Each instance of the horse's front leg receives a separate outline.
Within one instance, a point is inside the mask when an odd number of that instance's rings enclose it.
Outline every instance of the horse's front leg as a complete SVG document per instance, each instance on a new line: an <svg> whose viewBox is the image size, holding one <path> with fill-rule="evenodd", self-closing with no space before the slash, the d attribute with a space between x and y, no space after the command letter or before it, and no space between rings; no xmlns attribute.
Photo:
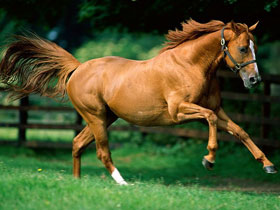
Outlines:
<svg viewBox="0 0 280 210"><path fill-rule="evenodd" d="M277 171L273 164L269 161L265 155L254 143L246 132L236 124L228 117L222 108L221 107L217 114L218 118L218 128L223 130L233 135L241 141L248 149L251 152L255 159L262 163L263 163L263 167L266 173L276 173Z"/></svg>
<svg viewBox="0 0 280 210"><path fill-rule="evenodd" d="M205 168L209 170L213 168L215 160L216 152L216 151L218 147L217 140L217 117L215 113L211 110L207 109L195 104L186 102L182 102L179 106L177 110L177 121L181 123L189 120L198 119L206 119L209 125L209 137L208 144L207 148L209 152L209 154L205 156L202 162Z"/></svg>

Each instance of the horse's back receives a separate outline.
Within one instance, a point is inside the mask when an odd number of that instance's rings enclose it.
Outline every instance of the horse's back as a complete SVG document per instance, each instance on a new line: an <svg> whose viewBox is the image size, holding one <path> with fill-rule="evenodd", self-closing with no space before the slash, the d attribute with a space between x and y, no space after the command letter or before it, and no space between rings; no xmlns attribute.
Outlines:
<svg viewBox="0 0 280 210"><path fill-rule="evenodd" d="M110 72L111 74L116 73L120 73L120 68L117 67L120 66L126 65L131 62L134 62L131 60L125 59L120 57L112 56L108 56L108 57L93 59L85 62L78 67L73 73L70 78L68 82L68 87L79 85L79 87L83 86L83 87L90 83L89 87L92 87L93 83L92 84L93 80L95 83L102 82L102 78L104 74Z"/></svg>

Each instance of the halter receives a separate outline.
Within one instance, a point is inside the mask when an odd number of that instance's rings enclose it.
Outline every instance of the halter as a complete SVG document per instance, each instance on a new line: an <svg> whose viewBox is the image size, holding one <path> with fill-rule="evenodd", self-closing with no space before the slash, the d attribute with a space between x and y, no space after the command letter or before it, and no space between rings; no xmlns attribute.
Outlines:
<svg viewBox="0 0 280 210"><path fill-rule="evenodd" d="M224 51L224 55L227 55L233 63L235 65L234 68L229 67L234 73L238 73L242 67L243 68L245 66L249 65L249 64L257 62L255 61L257 60L253 60L246 62L239 64L241 63L235 62L237 61L233 58L228 50L228 46L227 48L226 43L224 36L224 32L225 28L224 26L223 29L221 31L221 41L222 51Z"/></svg>

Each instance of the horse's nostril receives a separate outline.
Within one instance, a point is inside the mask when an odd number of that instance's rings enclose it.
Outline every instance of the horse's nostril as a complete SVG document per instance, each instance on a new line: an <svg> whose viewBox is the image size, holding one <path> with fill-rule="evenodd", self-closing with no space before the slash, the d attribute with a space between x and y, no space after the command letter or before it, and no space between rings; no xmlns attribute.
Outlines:
<svg viewBox="0 0 280 210"><path fill-rule="evenodd" d="M254 77L250 77L249 80L251 84L255 84L257 81L258 80Z"/></svg>

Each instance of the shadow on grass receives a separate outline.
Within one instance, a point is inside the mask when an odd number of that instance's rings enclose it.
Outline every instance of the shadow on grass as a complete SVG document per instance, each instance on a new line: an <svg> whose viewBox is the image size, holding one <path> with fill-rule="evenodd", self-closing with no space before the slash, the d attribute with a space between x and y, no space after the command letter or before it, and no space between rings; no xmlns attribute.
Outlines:
<svg viewBox="0 0 280 210"><path fill-rule="evenodd" d="M198 157L196 160L188 160L182 161L178 164L175 160L172 164L172 160L169 165L159 166L152 165L148 159L144 167L141 163L138 165L136 160L134 165L129 166L128 168L126 164L122 164L120 160L116 165L123 176L129 183L159 183L168 186L172 185L191 186L198 186L213 190L220 190L265 193L273 193L280 194L280 183L279 174L265 174L260 165L254 160L250 159L241 165L239 162L233 163L228 163L221 160L221 163L217 165L213 171L207 171L202 165ZM93 176L91 177L98 176L111 179L103 166L97 167L96 166L84 165L82 168L82 175ZM249 168L241 168L249 162ZM254 168L250 166L254 164Z"/></svg>
<svg viewBox="0 0 280 210"><path fill-rule="evenodd" d="M198 186L214 190L231 190L235 191L256 192L260 193L264 192L275 193L280 193L280 183L261 181L248 178L239 178L235 176L231 176L225 177L219 175L219 173L210 174L206 171L205 173L199 173L194 177L193 173L183 172L177 172L181 170L178 166L173 168L163 168L155 170L145 168L134 170L127 168L118 168L126 178L133 183L138 181L143 182L157 182L169 186L169 185ZM92 174L92 172L85 170L86 173ZM188 165L184 165L186 166L181 167L188 167ZM188 169L192 170L191 168ZM98 173L98 171L95 172Z"/></svg>

